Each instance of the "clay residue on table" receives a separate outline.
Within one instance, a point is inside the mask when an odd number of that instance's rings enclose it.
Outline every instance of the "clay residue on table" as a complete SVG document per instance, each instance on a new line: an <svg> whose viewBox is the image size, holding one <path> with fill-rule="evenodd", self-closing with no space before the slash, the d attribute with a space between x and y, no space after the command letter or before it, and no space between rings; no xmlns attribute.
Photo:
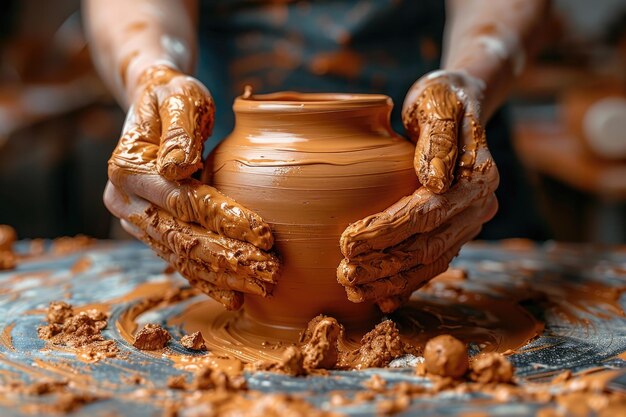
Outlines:
<svg viewBox="0 0 626 417"><path fill-rule="evenodd" d="M15 229L10 226L6 225L0 225L0 271L14 269L17 264L17 258L13 251L13 244L17 239L17 235Z"/></svg>
<svg viewBox="0 0 626 417"><path fill-rule="evenodd" d="M134 335L133 346L141 350L153 351L163 349L167 344L171 338L170 334L158 324L148 323Z"/></svg>
<svg viewBox="0 0 626 417"><path fill-rule="evenodd" d="M469 280L466 272L458 269L443 274L421 292L416 293L408 304L390 316L398 331L401 341L419 351L429 339L453 328L455 336L466 343L471 342L481 346L482 350L502 352L520 347L542 332L543 324L516 301L516 297L523 292L516 290L500 298L466 291L462 288ZM278 362L286 346L301 344L300 329L288 329L264 325L253 320L243 312L226 312L218 305L205 300L188 305L167 321L169 326L180 326L188 333L201 331L208 349L216 353L230 355L249 363L260 361ZM320 367L329 369L328 362L332 362L333 348L332 340L338 337L339 349L344 352L366 351L361 340L366 333L374 328L377 322L370 322L365 329L346 328L339 330L343 324L328 316L322 323L316 334L311 326L305 331L306 339L315 338L325 347L319 350L303 347L305 355L310 357L310 368L315 368L314 362L327 362ZM123 326L133 327L133 317L125 312ZM344 367L352 367L344 354ZM374 366L372 361L370 365L362 363L361 367ZM390 345L390 351L399 350ZM373 338L380 341L385 338ZM353 360L358 354L352 354ZM378 362L386 363L387 359Z"/></svg>
<svg viewBox="0 0 626 417"><path fill-rule="evenodd" d="M17 234L14 228L8 225L4 225L0 224L0 251L13 251L13 245L17 239Z"/></svg>
<svg viewBox="0 0 626 417"><path fill-rule="evenodd" d="M107 315L100 310L92 309L75 313L71 305L63 302L51 302L48 308L47 315L48 324L38 328L39 337L54 346L66 347L74 350L82 356L94 361L104 358L111 358L118 356L119 350L115 341L103 338L101 331L107 327Z"/></svg>
<svg viewBox="0 0 626 417"><path fill-rule="evenodd" d="M207 349L201 332L198 331L191 334L183 336L180 340L181 345L186 348L190 350L202 351L206 351Z"/></svg>
<svg viewBox="0 0 626 417"><path fill-rule="evenodd" d="M380 346L382 358L395 356L399 346L426 362L417 366L418 377L400 383L396 378L404 372L382 371L363 384L364 391L337 392L330 396L330 406L368 404L386 415L404 410L417 400L433 398L442 392L446 396L480 395L486 401L469 405L517 402L543 404L547 413L566 410L573 415L595 413L602 416L618 415L626 407L624 396L606 384L619 373L611 370L560 373L548 381L533 382L526 376L515 375L512 363L520 364L516 355L509 357L496 353L523 346L537 322L523 313L524 309L515 302L530 299L569 322L559 311L574 306L570 311L577 319L573 322L586 326L581 314L612 315L621 290L595 292L612 286L582 282L560 282L558 289L550 279L533 281L529 263L528 277L519 272L509 288L488 282L495 295L495 299L482 287L476 287L476 274L462 269L453 269L436 279L414 298L411 305L391 316L392 321L379 323L376 329L369 328L369 337L342 328L339 322L328 316L316 317L301 336L278 344L279 331L259 343L251 342L249 348L263 353L258 356L276 364L298 378L279 380L308 385L309 378L324 378L336 350L339 364L345 352L364 352L366 358ZM209 352L193 352L182 349L172 340L170 348L154 352L137 352L143 360L136 368L131 366L133 354L86 365L87 371L67 360L67 351L83 355L84 349L48 342L42 358L33 356L32 366L18 363L11 359L11 333L15 339L24 329L7 324L3 330L0 360L0 393L0 404L33 404L32 398L45 397L59 403L56 413L79 408L82 403L106 398L112 393L123 401L141 402L183 413L208 407L228 414L236 411L229 402L240 405L245 410L255 402L265 404L264 413L279 408L285 413L293 407L315 416L311 406L292 396L279 396L272 400L253 390L247 391L243 385L243 367L234 344L225 338L224 346L216 348L215 334L203 333ZM157 316L178 317L177 321L163 319L164 326L177 340L183 333L192 336L199 321L230 329L239 342L247 343L245 314L226 312L214 301L190 300L198 291L176 287L181 284L171 276L161 277L162 266L158 265L156 282L144 282L108 299L99 298L94 303L72 306L63 302L54 303L45 311L38 309L28 310L28 315L43 315L49 326L80 328L86 322L98 328L108 312L114 317L107 330L120 339L114 342L121 348L135 350L131 345L138 327ZM460 377L436 375L426 370L427 354L420 355L420 348L441 333L448 333L474 349L469 361L469 369ZM30 275L14 274L7 279L8 285L27 285L29 277L38 285L62 285L44 271L33 271ZM118 380L98 380L98 370L110 365L124 374ZM142 369L153 357L168 374L158 379ZM281 376L249 373L247 379L269 381ZM501 264L492 261L483 263L484 270L499 268ZM32 383L47 374L56 376L55 380ZM127 385L132 386L133 394L119 394ZM571 285L578 299L567 299ZM14 367L15 372L4 372L4 363ZM22 377L21 373L27 375L26 382L10 383ZM78 284L84 275L84 271L72 281ZM93 387L93 392L83 393L82 387ZM550 347L534 346L548 354ZM32 413L45 413L33 405ZM57 362L58 350L66 357ZM142 375L125 373L129 368ZM22 354L19 342L13 348ZM601 300L592 310L593 300ZM331 372L331 378L344 375ZM623 316L615 311L614 320ZM274 355L285 360L271 360ZM97 261L88 268L99 267Z"/></svg>
<svg viewBox="0 0 626 417"><path fill-rule="evenodd" d="M425 376L432 381L431 387L403 382L389 384L384 380L373 381L376 375L362 385L367 389L350 398L340 391L331 394L331 403L342 406L352 406L368 403L375 404L380 414L387 415L398 413L406 410L415 399L434 398L439 395L465 395L475 393L489 396L492 404L515 402L526 402L540 404L541 407L536 415L540 417L588 416L594 415L610 417L622 415L626 409L626 396L607 387L606 382L617 375L613 372L605 372L577 377L574 383L540 384L518 385L512 382L494 382L486 383L441 378L431 375ZM487 416L491 414L480 411L475 414L468 411L464 416Z"/></svg>
<svg viewBox="0 0 626 417"><path fill-rule="evenodd" d="M102 399L87 392L73 392L69 391L58 393L52 402L43 404L28 404L23 407L24 411L30 414L40 415L55 414L69 414L78 410L84 406Z"/></svg>
<svg viewBox="0 0 626 417"><path fill-rule="evenodd" d="M358 349L348 352L342 352L338 367L344 369L362 369L376 367L386 367L392 360L409 353L416 353L416 348L402 341L398 329L393 321L389 320L385 320L377 325L369 332L363 336Z"/></svg>
<svg viewBox="0 0 626 417"><path fill-rule="evenodd" d="M302 334L298 346L291 346L285 349L281 358L276 361L262 361L254 364L253 369L259 371L271 371L296 376L314 373L318 370L330 370L334 369L353 370L379 367L385 367L394 359L407 354L417 353L418 349L402 341L400 334L395 324L390 320L386 320L378 324L369 332L364 335L356 348L348 349L342 339L346 338L343 326L334 318L321 315L311 320Z"/></svg>
<svg viewBox="0 0 626 417"><path fill-rule="evenodd" d="M5 270L10 270L14 269L17 265L17 258L15 254L11 251L0 251L0 271Z"/></svg>
<svg viewBox="0 0 626 417"><path fill-rule="evenodd" d="M471 380L481 383L507 383L513 380L514 370L513 366L507 358L500 354L495 352L489 352L487 353L482 353L473 358L471 364L471 372L469 376Z"/></svg>
<svg viewBox="0 0 626 417"><path fill-rule="evenodd" d="M421 376L428 376L446 385L454 385L460 381L472 381L482 384L489 384L496 383L511 384L514 376L514 368L510 361L501 353L493 352L481 353L470 359L468 353L466 345L459 340L448 334L443 334L428 341L424 350L423 362L418 363L416 367L416 375Z"/></svg>
<svg viewBox="0 0 626 417"><path fill-rule="evenodd" d="M295 346L288 346L283 352L281 356L278 360L270 361L258 361L249 368L254 371L275 372L294 377L306 375L313 370L304 368L304 357L301 349Z"/></svg>
<svg viewBox="0 0 626 417"><path fill-rule="evenodd" d="M336 319L321 315L311 320L302 334L300 341L302 343L303 361L304 367L308 369L334 369L338 362L340 353L339 346L339 339L344 336L344 328Z"/></svg>
<svg viewBox="0 0 626 417"><path fill-rule="evenodd" d="M440 335L428 341L424 349L424 362L427 372L444 377L459 378L465 374L469 366L469 361L466 346L462 342L450 335Z"/></svg>
<svg viewBox="0 0 626 417"><path fill-rule="evenodd" d="M366 390L352 397L344 396L339 390L331 396L331 402L343 406L375 402L379 413L386 415L398 413L406 410L414 399L435 396L442 393L455 394L479 393L489 395L494 402L526 401L544 404L542 416L555 416L574 415L587 416L594 412L601 416L621 415L626 409L626 396L610 390L606 383L616 376L615 372L592 373L572 378L571 372L564 377L554 378L550 384L517 384L514 378L514 367L506 357L499 353L492 352L478 355L471 360L469 366L462 366L467 371L450 373L445 367L440 354L425 356L424 361L417 364L415 371L418 376L428 378L432 384L428 386L402 382L391 384L378 375L374 375L362 384ZM428 341L426 349L443 348L441 353L467 358L467 351L458 349L463 346L451 340L444 341L440 335L438 340Z"/></svg>
<svg viewBox="0 0 626 417"><path fill-rule="evenodd" d="M49 401L43 402L25 401L21 408L24 413L36 415L61 414L67 414L75 412L85 405L86 405L104 398L86 391L80 391L70 387L69 381L65 380L44 379L28 383L20 381L12 381L6 384L0 386L0 392L5 396L19 396L26 400L30 397L37 397L49 399Z"/></svg>
<svg viewBox="0 0 626 417"><path fill-rule="evenodd" d="M189 415L203 415L221 417L259 417L278 416L301 417L338 417L342 414L324 411L314 407L306 401L294 396L286 394L265 394L257 392L249 392L244 395L222 390L204 392L192 396L179 403L173 402L166 407L166 416Z"/></svg>
<svg viewBox="0 0 626 417"><path fill-rule="evenodd" d="M0 225L0 271L15 269L20 262L40 256L46 253L53 255L64 255L80 251L96 244L96 239L80 234L73 237L67 236L59 237L49 242L44 239L37 238L30 241L30 246L27 251L16 252L14 246L17 239L17 233L13 227L6 225ZM81 268L86 269L86 265L77 265L77 268ZM76 269L75 273L80 272L80 269ZM88 260L82 261L87 262Z"/></svg>
<svg viewBox="0 0 626 417"><path fill-rule="evenodd" d="M193 391L199 390L204 391L212 390L231 391L235 392L247 390L247 386L246 381L242 374L230 375L222 370L204 366L195 371L192 382L189 384L184 383L182 389Z"/></svg>
<svg viewBox="0 0 626 417"><path fill-rule="evenodd" d="M85 249L92 246L96 244L96 239L88 236L80 234L72 237L67 236L54 239L51 244L50 249L51 253L58 255L62 255L71 253Z"/></svg>

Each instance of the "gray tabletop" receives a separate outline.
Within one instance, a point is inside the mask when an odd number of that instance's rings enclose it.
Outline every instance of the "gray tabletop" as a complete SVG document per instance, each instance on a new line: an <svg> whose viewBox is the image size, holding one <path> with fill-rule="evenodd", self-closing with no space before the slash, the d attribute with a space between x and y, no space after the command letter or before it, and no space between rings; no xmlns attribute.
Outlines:
<svg viewBox="0 0 626 417"><path fill-rule="evenodd" d="M115 412L121 415L146 416L160 415L160 402L180 395L166 388L167 377L185 372L176 368L168 357L138 351L123 340L118 327L111 325L103 331L104 337L116 339L124 357L100 360L94 363L82 361L72 352L48 348L37 336L37 327L45 323L44 310L51 300L64 300L76 306L120 300L111 304L109 324L139 300L125 300L123 296L145 282L173 281L177 285L184 285L186 280L175 274L164 274L165 264L143 245L137 243L105 242L81 251L61 256L43 256L22 262L16 270L0 272L0 385L16 380L31 381L46 378L84 381L85 387L107 398L77 409L73 415L92 416ZM597 248L549 243L523 250L514 245L488 244L466 245L453 266L467 270L468 277L463 286L486 297L505 297L507 289L540 292L548 297L562 297L560 309L536 300L521 301L527 309L546 323L544 333L509 357L516 367L516 375L520 384L545 380L566 369L577 372L594 368L619 369L626 365L618 356L626 351L626 319L621 311L617 311L592 294L577 301L569 300L562 288L577 288L584 292L595 288L614 289L619 292L626 283L626 251L613 248ZM246 374L250 389L266 392L288 392L297 394L321 408L358 416L376 415L375 403L337 407L330 406L329 392L340 389L349 395L363 389L362 382L377 373L391 384L401 381L428 385L428 379L416 377L412 368L406 366L415 358L402 358L392 363L393 368L358 371L335 371L328 377L291 378L282 375L262 373ZM424 415L453 416L472 411L488 410L490 415L515 416L534 415L540 404L512 402L486 405L474 399L484 394L453 394L444 392L437 396L415 399L409 408L400 415ZM8 395L0 393L0 416L27 416L25 404L50 401L46 396ZM149 312L151 321L167 324L168 318L178 314L187 304L199 301L204 296L200 295L183 302ZM125 381L139 374L149 385L132 385ZM190 355L174 340L168 348L175 353ZM169 325L168 329L176 340L184 331L178 327ZM86 268L72 268L81 259L88 259ZM626 298L621 295L617 305L624 307ZM25 248L28 242L20 242L19 247ZM480 348L469 345L474 352Z"/></svg>

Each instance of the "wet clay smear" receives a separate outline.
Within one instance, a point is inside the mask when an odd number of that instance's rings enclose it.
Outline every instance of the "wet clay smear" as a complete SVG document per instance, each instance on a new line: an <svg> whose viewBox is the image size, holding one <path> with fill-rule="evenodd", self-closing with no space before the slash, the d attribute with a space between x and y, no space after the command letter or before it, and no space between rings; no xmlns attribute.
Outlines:
<svg viewBox="0 0 626 417"><path fill-rule="evenodd" d="M249 320L244 311L228 311L195 289L140 244L94 244L62 254L52 254L48 241L41 256L19 257L21 241L14 245L19 260L14 270L0 272L0 415L153 416L319 416L342 415L376 416L397 414L466 416L479 415L510 415L512 405L519 416L620 416L626 411L625 397L619 381L626 369L626 321L622 303L626 274L626 251L559 245L539 246L517 241L492 245L474 244L464 249L452 268L415 293L408 304L389 316L368 321L362 328L351 327L329 315L314 316L302 329L266 328Z"/></svg>

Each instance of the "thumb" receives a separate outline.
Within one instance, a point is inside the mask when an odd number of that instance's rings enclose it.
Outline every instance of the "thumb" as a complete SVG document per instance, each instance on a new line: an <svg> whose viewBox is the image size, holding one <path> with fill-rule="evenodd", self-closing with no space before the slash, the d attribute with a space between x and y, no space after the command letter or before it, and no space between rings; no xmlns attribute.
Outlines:
<svg viewBox="0 0 626 417"><path fill-rule="evenodd" d="M463 112L463 105L451 87L443 83L434 83L425 89L414 104L405 114L405 124L409 129L409 133L419 134L417 140L414 164L420 183L436 194L441 194L448 190L453 180L454 172L458 151L458 136L459 126Z"/></svg>
<svg viewBox="0 0 626 417"><path fill-rule="evenodd" d="M159 174L170 180L180 180L188 178L195 172L203 167L202 158L203 143L210 135L214 118L214 105L209 93L198 85L192 80L190 85L185 85L176 92L167 96L159 105L159 112L161 120L161 138L157 161L157 169ZM184 77L185 82L189 83L190 78Z"/></svg>

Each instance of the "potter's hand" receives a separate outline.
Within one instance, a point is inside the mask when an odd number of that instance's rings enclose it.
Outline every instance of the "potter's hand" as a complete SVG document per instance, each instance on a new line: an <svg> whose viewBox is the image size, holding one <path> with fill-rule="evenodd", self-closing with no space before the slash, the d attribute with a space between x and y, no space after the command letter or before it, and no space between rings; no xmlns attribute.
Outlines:
<svg viewBox="0 0 626 417"><path fill-rule="evenodd" d="M242 292L263 295L270 293L277 277L279 264L277 258L267 252L273 245L273 238L268 225L257 215L239 205L213 188L194 179L190 176L201 167L203 141L210 135L214 114L214 106L210 94L200 82L165 66L153 66L141 76L134 96L135 100L128 113L121 138L109 162L109 180L103 197L107 208L120 219L125 230L148 244L162 257L169 262L194 285L222 303L229 309L239 308L243 301Z"/></svg>
<svg viewBox="0 0 626 417"><path fill-rule="evenodd" d="M338 280L346 289L349 299L354 302L376 301L384 312L393 311L415 291L433 277L445 270L462 245L476 236L484 223L495 215L497 203L494 193L499 181L498 172L487 146L479 112L480 84L463 73L438 72L423 77L414 84L407 95L403 110L403 121L409 135L416 144L414 164L419 180L423 185L410 196L405 197L386 210L349 225L341 236L340 244L344 258L338 269Z"/></svg>

